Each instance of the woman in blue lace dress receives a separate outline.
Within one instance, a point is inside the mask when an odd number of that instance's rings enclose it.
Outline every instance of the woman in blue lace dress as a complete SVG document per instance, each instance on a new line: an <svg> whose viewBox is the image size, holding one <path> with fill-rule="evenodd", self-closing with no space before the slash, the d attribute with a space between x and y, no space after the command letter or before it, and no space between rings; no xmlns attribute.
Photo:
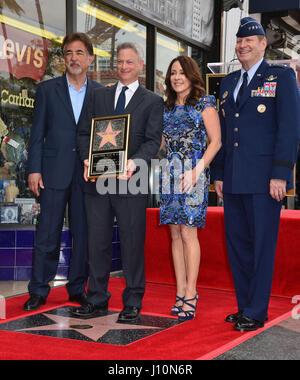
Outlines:
<svg viewBox="0 0 300 380"><path fill-rule="evenodd" d="M172 61L168 69L165 82L166 86L166 97L164 117L163 143L166 147L166 159L163 166L162 175L161 191L160 224L169 224L172 240L172 252L177 284L177 291L176 302L172 309L172 313L178 316L179 320L185 321L195 318L198 296L196 288L200 262L200 247L197 232L197 227L204 227L208 203L209 181L209 165L221 146L221 138L220 125L214 96L205 96L204 83L198 65L192 58L185 56L179 56Z"/></svg>

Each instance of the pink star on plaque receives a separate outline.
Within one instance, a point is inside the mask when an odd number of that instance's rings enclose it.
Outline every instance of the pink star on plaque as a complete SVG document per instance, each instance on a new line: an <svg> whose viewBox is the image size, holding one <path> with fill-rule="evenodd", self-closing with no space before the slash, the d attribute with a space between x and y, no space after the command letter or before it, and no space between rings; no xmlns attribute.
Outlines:
<svg viewBox="0 0 300 380"><path fill-rule="evenodd" d="M112 128L111 122L109 122L107 128L104 132L101 132L95 133L102 138L101 142L98 149L100 150L105 144L109 143L116 147L117 147L116 138L117 135L121 133L121 130L117 131L114 131Z"/></svg>

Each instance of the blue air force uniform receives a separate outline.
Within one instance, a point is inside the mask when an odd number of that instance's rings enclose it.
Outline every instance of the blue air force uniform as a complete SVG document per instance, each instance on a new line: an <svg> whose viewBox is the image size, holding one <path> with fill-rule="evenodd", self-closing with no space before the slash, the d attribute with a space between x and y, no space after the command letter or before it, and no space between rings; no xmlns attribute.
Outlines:
<svg viewBox="0 0 300 380"><path fill-rule="evenodd" d="M273 271L282 202L278 202L269 195L271 179L282 179L287 181L287 190L293 188L293 168L296 161L300 132L300 100L294 71L289 67L268 64L263 58L237 105L235 100L238 83L241 79L241 70L231 73L222 80L220 91L220 116L222 131L222 148L212 164L212 180L223 180L224 210L227 249L234 281L239 311L250 318L264 323L267 313L273 275Z"/></svg>

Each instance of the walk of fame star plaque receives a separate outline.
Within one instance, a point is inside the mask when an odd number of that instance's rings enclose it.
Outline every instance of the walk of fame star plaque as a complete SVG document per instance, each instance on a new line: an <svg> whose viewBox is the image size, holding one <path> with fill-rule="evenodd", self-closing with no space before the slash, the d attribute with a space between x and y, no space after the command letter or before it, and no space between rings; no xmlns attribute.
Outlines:
<svg viewBox="0 0 300 380"><path fill-rule="evenodd" d="M85 318L83 319L72 314L73 307L69 306L63 306L11 321L0 323L0 331L7 331L24 333L29 334L90 342L111 344L120 346L124 346L153 335L180 324L177 318L173 318L140 314L139 320L121 324L117 322L119 312L109 310L107 316Z"/></svg>
<svg viewBox="0 0 300 380"><path fill-rule="evenodd" d="M128 153L130 119L130 115L123 115L119 116L93 118L92 121L89 157L89 165L88 178L109 177L113 177L119 175L126 175L126 165Z"/></svg>

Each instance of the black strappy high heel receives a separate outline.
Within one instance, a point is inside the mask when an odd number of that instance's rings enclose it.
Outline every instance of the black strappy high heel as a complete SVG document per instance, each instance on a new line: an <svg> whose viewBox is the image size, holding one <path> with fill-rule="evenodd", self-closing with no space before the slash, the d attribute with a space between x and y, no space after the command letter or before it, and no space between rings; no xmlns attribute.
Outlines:
<svg viewBox="0 0 300 380"><path fill-rule="evenodd" d="M184 299L184 304L189 306L192 309L190 310L184 310L183 311L182 306L180 311L181 312L177 313L179 321L183 321L182 322L191 320L195 318L196 314L196 309L199 298L198 294L196 292L196 296L194 298L190 299ZM196 299L196 304L194 305L189 302L195 301ZM181 316L180 316L179 313L183 313L185 314Z"/></svg>
<svg viewBox="0 0 300 380"><path fill-rule="evenodd" d="M182 311L182 306L177 306L176 303L182 301L180 302L184 303L184 297L179 297L177 294L176 296L176 301L174 305L171 309L172 314L176 316Z"/></svg>

